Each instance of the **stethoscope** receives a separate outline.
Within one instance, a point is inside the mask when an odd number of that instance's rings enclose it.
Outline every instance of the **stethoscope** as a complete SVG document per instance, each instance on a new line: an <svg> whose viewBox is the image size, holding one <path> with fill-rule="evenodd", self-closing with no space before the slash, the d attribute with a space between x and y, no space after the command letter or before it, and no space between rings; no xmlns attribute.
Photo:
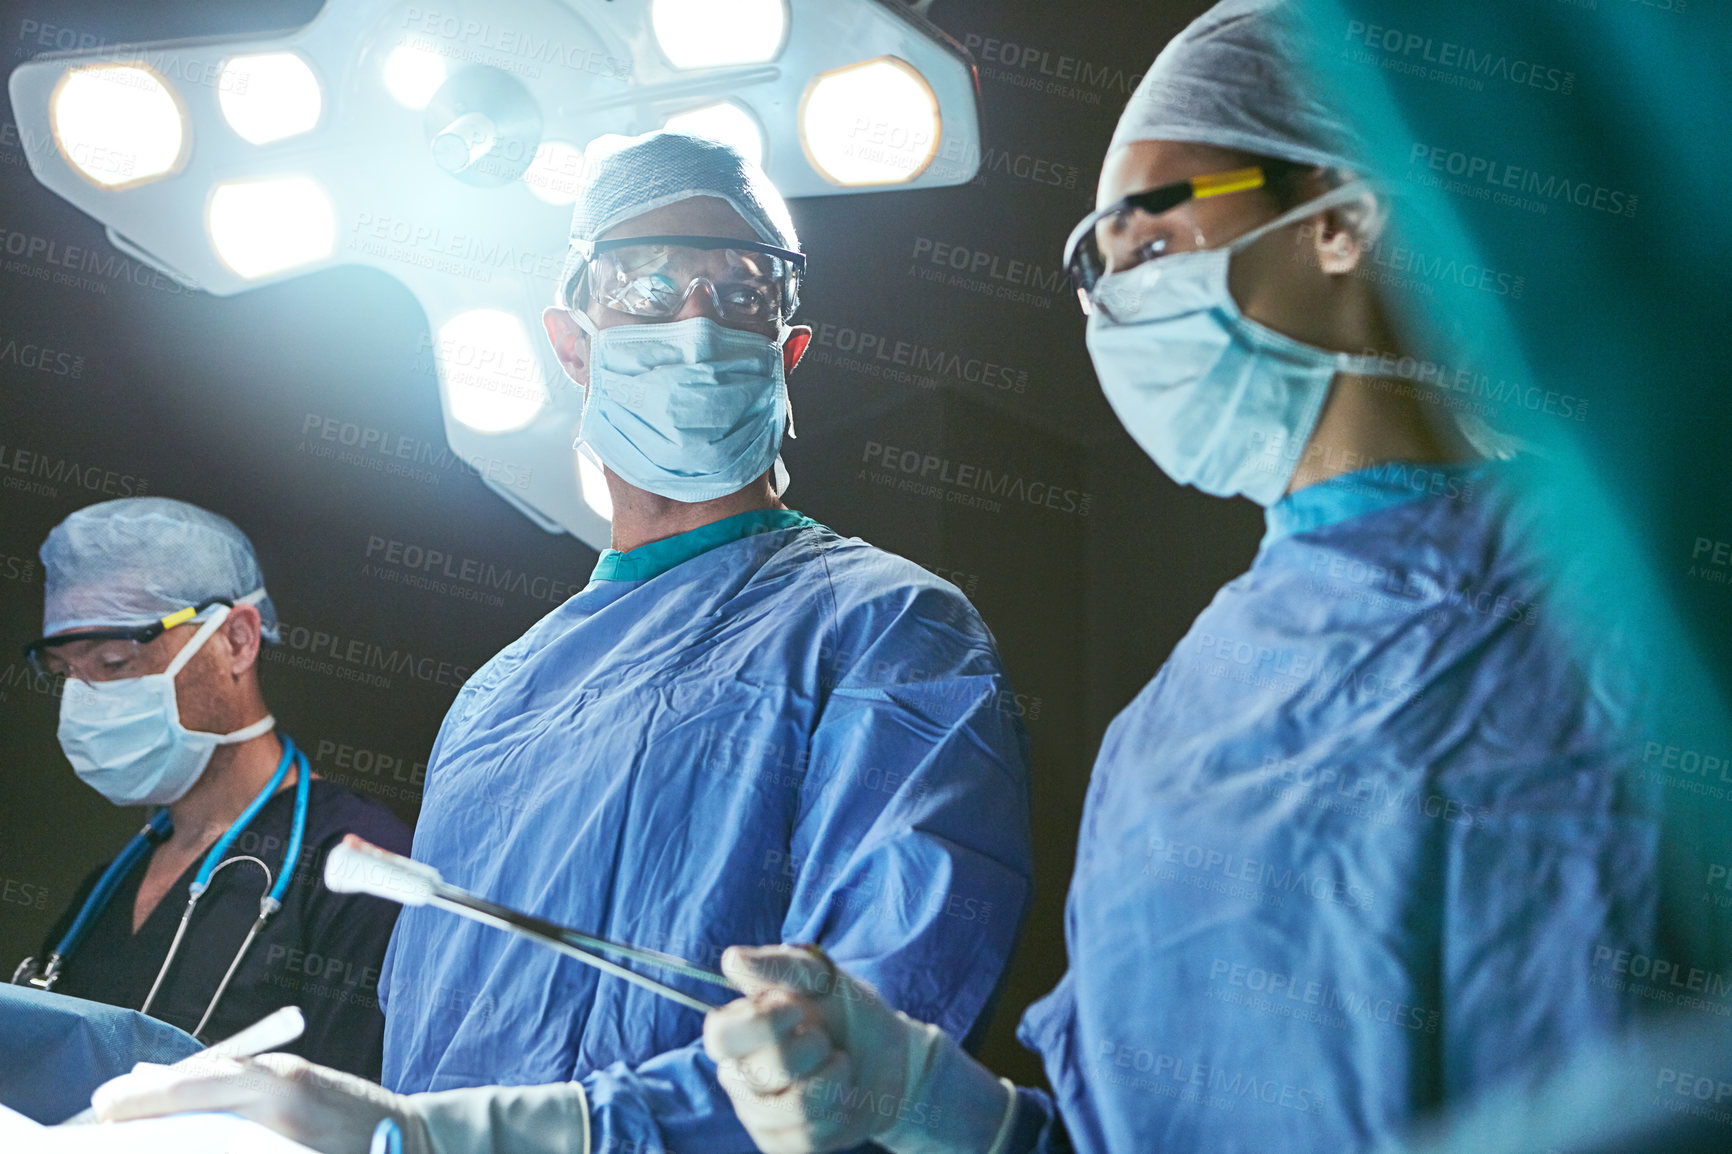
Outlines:
<svg viewBox="0 0 1732 1154"><path fill-rule="evenodd" d="M308 759L285 734L282 757L273 775L229 829L209 850L189 890L189 899L168 952L139 1012L147 1014L184 940L195 909L217 873L237 862L254 862L266 875L267 891L260 901L260 911L192 1033L195 1037L204 1030L244 957L272 915L280 909L299 856L305 828L311 776ZM132 838L104 872L67 932L53 950L40 978L32 979L29 984L50 991L91 927L128 874L151 849L171 837L173 826L167 808L158 811L141 831ZM280 787L291 765L299 766L291 833L279 874L274 878L262 859L246 854L222 861L223 855Z"/></svg>

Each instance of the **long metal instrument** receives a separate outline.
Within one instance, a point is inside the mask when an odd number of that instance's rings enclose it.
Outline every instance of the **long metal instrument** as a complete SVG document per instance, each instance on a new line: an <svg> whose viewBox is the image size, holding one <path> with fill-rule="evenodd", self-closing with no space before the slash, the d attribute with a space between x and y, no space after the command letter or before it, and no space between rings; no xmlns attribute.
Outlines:
<svg viewBox="0 0 1732 1154"><path fill-rule="evenodd" d="M381 849L351 833L326 857L325 885L334 892L362 892L407 905L432 905L529 939L702 1013L718 1007L599 955L606 954L737 992L737 987L725 977L670 954L605 939L503 906L445 882L434 867Z"/></svg>

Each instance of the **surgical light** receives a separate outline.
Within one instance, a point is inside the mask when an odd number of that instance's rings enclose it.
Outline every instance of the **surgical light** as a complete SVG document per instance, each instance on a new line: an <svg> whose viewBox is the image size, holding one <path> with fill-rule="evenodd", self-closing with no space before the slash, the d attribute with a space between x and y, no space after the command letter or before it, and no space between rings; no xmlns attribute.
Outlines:
<svg viewBox="0 0 1732 1154"><path fill-rule="evenodd" d="M576 455L580 491L583 500L590 510L606 521L612 522L613 510L610 493L602 469L587 451L578 451Z"/></svg>
<svg viewBox="0 0 1732 1154"><path fill-rule="evenodd" d="M755 118L736 103L724 102L669 116L665 125L666 129L718 140L733 147L757 164L762 164L764 157L764 135Z"/></svg>
<svg viewBox="0 0 1732 1154"><path fill-rule="evenodd" d="M902 60L887 56L827 72L814 78L806 90L799 110L799 137L808 160L819 173L834 184L848 186L903 184L919 176L937 153L942 126L937 99L923 76Z"/></svg>
<svg viewBox="0 0 1732 1154"><path fill-rule="evenodd" d="M550 401L538 352L530 343L524 326L517 316L495 308L471 309L450 319L439 328L434 351L452 417L475 431L494 434L519 430L531 422Z"/></svg>
<svg viewBox="0 0 1732 1154"><path fill-rule="evenodd" d="M786 198L957 186L974 178L981 160L978 81L965 49L924 18L925 0L615 0L454 0L430 6L391 0L329 0L299 29L83 49L25 60L11 69L7 87L20 137L58 140L59 147L22 150L35 179L103 226L115 251L190 288L223 297L339 266L363 266L403 284L426 316L428 386L437 388L446 440L488 487L539 526L604 548L610 540L608 489L600 467L572 459L583 405L536 320L553 299L584 167L612 143L666 126L726 140L757 158Z"/></svg>
<svg viewBox="0 0 1732 1154"><path fill-rule="evenodd" d="M212 194L207 212L207 228L213 248L223 263L237 275L250 280L309 264L330 256L335 247L336 215L329 197L317 181L305 176L231 182L219 185Z"/></svg>
<svg viewBox="0 0 1732 1154"><path fill-rule="evenodd" d="M187 134L185 116L175 96L153 71L141 65L102 64L68 70L50 100L51 133L61 153L80 174L99 186L112 187L142 183L174 171L183 159Z"/></svg>
<svg viewBox="0 0 1732 1154"><path fill-rule="evenodd" d="M535 156L521 179L535 196L549 205L564 206L574 203L578 192L583 169L584 151L562 140L545 141L537 148Z"/></svg>
<svg viewBox="0 0 1732 1154"><path fill-rule="evenodd" d="M383 68L384 84L395 101L406 108L417 110L424 109L447 76L446 64L440 56L414 42L404 42L392 49L386 57Z"/></svg>
<svg viewBox="0 0 1732 1154"><path fill-rule="evenodd" d="M651 0L651 22L656 40L668 62L678 69L695 69L770 62L781 52L790 20L785 0Z"/></svg>
<svg viewBox="0 0 1732 1154"><path fill-rule="evenodd" d="M293 51L235 56L224 65L218 84L219 105L224 118L237 135L253 144L261 145L303 134L316 127L323 103L320 85L309 65Z"/></svg>

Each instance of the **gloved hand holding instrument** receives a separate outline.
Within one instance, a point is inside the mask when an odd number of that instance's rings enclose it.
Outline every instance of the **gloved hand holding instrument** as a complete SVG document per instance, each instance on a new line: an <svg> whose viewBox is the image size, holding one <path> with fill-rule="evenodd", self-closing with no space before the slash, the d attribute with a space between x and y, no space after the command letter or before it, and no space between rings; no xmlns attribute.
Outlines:
<svg viewBox="0 0 1732 1154"><path fill-rule="evenodd" d="M111 1121L196 1110L227 1110L249 1118L327 1154L367 1154L372 1135L387 1119L398 1127L403 1154L439 1154L472 1148L510 1150L518 1154L585 1154L589 1146L587 1105L580 1083L514 1087L482 1087L412 1095L396 1094L362 1078L321 1067L284 1053L242 1060L200 1055L201 1061L174 1067L146 1067L105 1084L92 1098L99 1119ZM685 1006L707 1013L716 1007L674 987L599 956L604 953L731 990L738 990L728 978L667 954L600 938L501 906L445 882L435 868L380 849L351 834L326 857L325 885L334 892L363 892L408 905L433 905L526 937Z"/></svg>
<svg viewBox="0 0 1732 1154"><path fill-rule="evenodd" d="M708 1015L704 1033L706 1051L719 1065L719 1079L747 1131L764 1154L821 1154L871 1141L898 1154L1003 1154L1015 1119L1016 1093L1012 1083L995 1077L938 1027L917 1021L887 1005L869 985L844 973L815 947L777 946L731 948L722 956L722 969L748 996Z"/></svg>

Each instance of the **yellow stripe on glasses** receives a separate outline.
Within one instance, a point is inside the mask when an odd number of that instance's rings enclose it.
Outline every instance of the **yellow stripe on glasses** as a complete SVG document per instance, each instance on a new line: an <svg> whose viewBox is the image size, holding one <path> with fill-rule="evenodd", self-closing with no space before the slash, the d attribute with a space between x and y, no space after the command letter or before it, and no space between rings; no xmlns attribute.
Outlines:
<svg viewBox="0 0 1732 1154"><path fill-rule="evenodd" d="M1265 182L1263 170L1258 165L1245 168L1191 178L1190 183L1195 197L1204 198L1244 190L1260 188Z"/></svg>

